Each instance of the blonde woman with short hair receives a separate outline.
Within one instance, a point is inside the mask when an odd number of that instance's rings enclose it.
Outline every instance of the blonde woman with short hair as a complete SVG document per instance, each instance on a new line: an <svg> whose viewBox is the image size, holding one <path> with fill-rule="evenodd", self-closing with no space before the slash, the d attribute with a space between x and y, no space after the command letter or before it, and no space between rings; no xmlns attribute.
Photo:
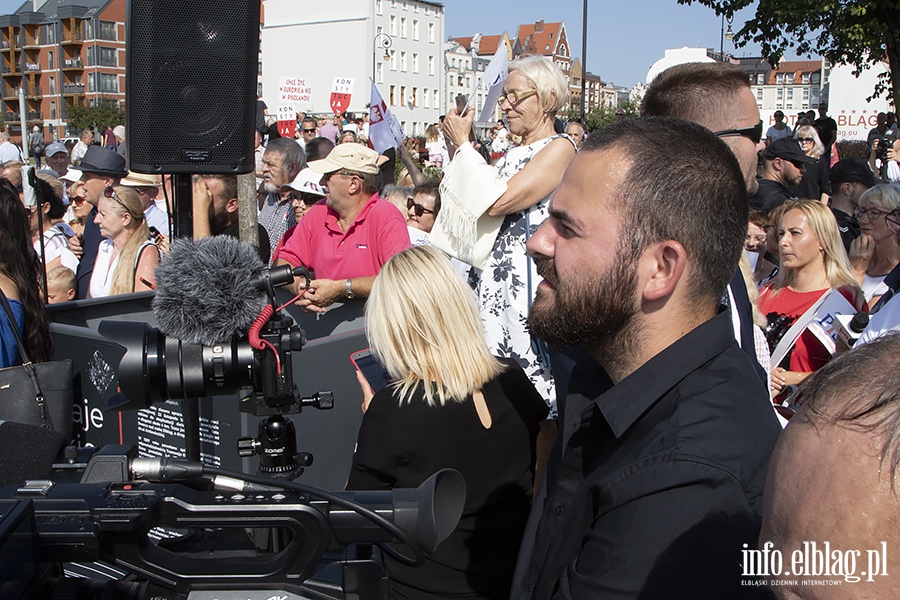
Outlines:
<svg viewBox="0 0 900 600"><path fill-rule="evenodd" d="M848 257L842 243L836 220L829 208L814 199L785 202L784 210L773 234L777 236L779 247L779 269L775 279L762 289L758 302L758 308L768 321L767 335L771 350L774 350L784 333L825 294L832 290L838 291L858 310L866 310L866 304L861 291L851 271ZM772 392L777 395L788 384L798 384L830 359L831 355L811 331L805 330L797 340L794 347L781 364L772 366Z"/></svg>
<svg viewBox="0 0 900 600"><path fill-rule="evenodd" d="M430 597L508 598L518 549L530 509L535 471L537 437L549 409L516 362L493 357L486 344L474 294L443 253L426 245L399 252L386 263L375 280L366 309L368 334L373 353L384 364L395 383L373 395L364 385L367 402L347 489L385 489L417 486L433 473L444 468L457 469L468 484L466 506L458 527L434 554L427 554L424 564L412 569L387 557L393 595L399 597Z"/></svg>

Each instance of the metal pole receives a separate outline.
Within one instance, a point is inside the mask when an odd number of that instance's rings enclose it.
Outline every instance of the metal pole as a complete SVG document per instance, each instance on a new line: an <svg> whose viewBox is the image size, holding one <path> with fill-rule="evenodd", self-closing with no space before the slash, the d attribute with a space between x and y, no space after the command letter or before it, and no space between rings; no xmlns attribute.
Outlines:
<svg viewBox="0 0 900 600"><path fill-rule="evenodd" d="M22 134L22 151L25 163L27 163L29 159L29 154L27 140L27 127L26 120L27 116L26 111L26 103L24 91L24 71L22 74L22 81L20 85L18 94L19 98L20 123Z"/></svg>
<svg viewBox="0 0 900 600"><path fill-rule="evenodd" d="M587 0L583 0L582 44L582 67L581 90L581 126L586 129L586 85L587 65L586 61L587 43L587 27L588 5Z"/></svg>
<svg viewBox="0 0 900 600"><path fill-rule="evenodd" d="M720 61L724 60L723 59L724 53L724 29L725 17L724 12L721 16L720 44Z"/></svg>

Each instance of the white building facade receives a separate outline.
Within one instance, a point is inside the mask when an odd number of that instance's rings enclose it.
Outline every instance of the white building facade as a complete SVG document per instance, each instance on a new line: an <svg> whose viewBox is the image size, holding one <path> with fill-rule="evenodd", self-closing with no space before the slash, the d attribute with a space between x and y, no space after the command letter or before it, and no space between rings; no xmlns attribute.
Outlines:
<svg viewBox="0 0 900 600"><path fill-rule="evenodd" d="M291 0L266 0L261 42L261 69L262 96L269 108L269 114L274 115L278 106L293 105L296 111L314 114L331 114L331 90L336 78L353 80L350 104L343 110L354 113L366 113L370 102L371 78L408 136L420 135L445 112L443 86L443 54L444 14L442 4L420 0L344 0L340 2L314 3Z"/></svg>

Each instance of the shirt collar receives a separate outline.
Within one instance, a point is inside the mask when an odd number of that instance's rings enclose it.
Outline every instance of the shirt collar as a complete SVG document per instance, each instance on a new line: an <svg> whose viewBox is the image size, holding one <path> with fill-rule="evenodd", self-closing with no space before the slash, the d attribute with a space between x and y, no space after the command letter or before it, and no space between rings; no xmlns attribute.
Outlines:
<svg viewBox="0 0 900 600"><path fill-rule="evenodd" d="M363 222L374 204L380 198L377 192L368 199L368 200L354 220L353 224L347 229L348 233L354 226ZM327 207L326 220L326 225L332 225L336 226L339 219L338 213L330 207Z"/></svg>
<svg viewBox="0 0 900 600"><path fill-rule="evenodd" d="M616 437L620 437L654 404L685 377L735 343L730 312L726 309L711 319L701 324L658 354L616 385L612 385L602 368L597 369L607 383L604 390L593 389L602 393L593 399ZM592 377L595 387L598 379Z"/></svg>

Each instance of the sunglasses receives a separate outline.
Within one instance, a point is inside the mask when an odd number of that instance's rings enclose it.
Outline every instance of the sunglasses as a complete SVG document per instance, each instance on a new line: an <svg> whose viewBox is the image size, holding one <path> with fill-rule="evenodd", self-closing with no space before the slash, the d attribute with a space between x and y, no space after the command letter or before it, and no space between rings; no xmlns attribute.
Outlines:
<svg viewBox="0 0 900 600"><path fill-rule="evenodd" d="M316 129L308 129L304 128L300 130L305 133L312 133L316 132Z"/></svg>
<svg viewBox="0 0 900 600"><path fill-rule="evenodd" d="M800 143L814 143L815 139L807 137L802 137L804 138L797 138Z"/></svg>
<svg viewBox="0 0 900 600"><path fill-rule="evenodd" d="M748 138L756 144L760 143L762 138L763 124L761 119L758 124L752 127L724 130L715 132L716 137L735 137L739 136Z"/></svg>
<svg viewBox="0 0 900 600"><path fill-rule="evenodd" d="M407 198L407 209L414 209L414 214L418 217L422 217L426 213L434 215L434 211L426 208L420 204L416 203L413 198Z"/></svg>
<svg viewBox="0 0 900 600"><path fill-rule="evenodd" d="M115 192L112 186L106 186L103 193L105 197L111 199L115 201L123 208L134 218L137 218L128 207Z"/></svg>
<svg viewBox="0 0 900 600"><path fill-rule="evenodd" d="M86 201L86 199L82 197L71 198L73 204L77 206L79 206L83 205Z"/></svg>
<svg viewBox="0 0 900 600"><path fill-rule="evenodd" d="M498 107L502 107L504 103L508 101L510 105L514 107L526 99L538 93L536 89L534 90L528 90L520 92L513 91L500 95L497 102Z"/></svg>
<svg viewBox="0 0 900 600"><path fill-rule="evenodd" d="M323 197L318 195L302 192L296 192L292 194L292 198L300 201L309 206L317 204Z"/></svg>

